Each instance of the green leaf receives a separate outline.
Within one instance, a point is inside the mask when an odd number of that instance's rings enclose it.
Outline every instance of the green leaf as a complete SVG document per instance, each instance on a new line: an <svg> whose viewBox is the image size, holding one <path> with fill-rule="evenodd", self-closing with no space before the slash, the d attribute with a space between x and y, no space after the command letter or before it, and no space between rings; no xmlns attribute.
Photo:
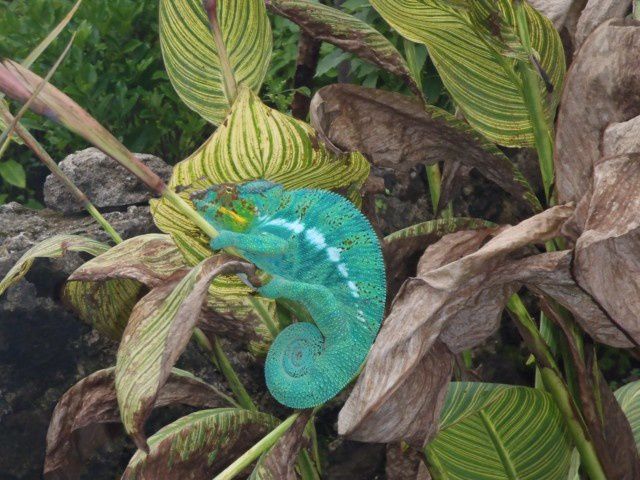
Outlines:
<svg viewBox="0 0 640 480"><path fill-rule="evenodd" d="M270 10L296 23L314 39L332 44L398 76L410 85L415 93L421 94L421 89L414 79L412 72L405 60L392 43L376 30L361 20L338 9L307 0L271 0L268 4ZM318 75L322 74L322 65L318 64ZM325 72L328 65L324 64Z"/></svg>
<svg viewBox="0 0 640 480"><path fill-rule="evenodd" d="M497 226L494 223L480 219L465 217L451 217L432 220L410 226L387 235L384 239L385 244L387 244L416 237L433 236L436 238L441 237L447 234L456 232L460 230L471 229L491 228Z"/></svg>
<svg viewBox="0 0 640 480"><path fill-rule="evenodd" d="M434 470L441 473L441 477L450 480L493 480L498 479L521 480L555 480L566 478L571 464L572 447L566 426L559 411L548 394L541 390L524 387L481 383L453 382L449 389L440 421L440 432L426 448L428 462Z"/></svg>
<svg viewBox="0 0 640 480"><path fill-rule="evenodd" d="M0 296L10 286L14 284L25 276L37 258L58 258L70 251L79 252L85 252L95 256L107 251L110 247L107 245L87 237L76 235L58 235L45 240L35 245L31 248L21 257L0 282Z"/></svg>
<svg viewBox="0 0 640 480"><path fill-rule="evenodd" d="M229 109L229 103L224 92L220 63L207 16L200 0L160 0L160 39L166 70L176 91L186 105L210 122L217 125L224 119ZM270 26L263 0L218 0L218 17L223 37L237 83L246 85L257 92L262 84L271 58L272 38Z"/></svg>
<svg viewBox="0 0 640 480"><path fill-rule="evenodd" d="M512 34L515 23L513 7L510 0L497 0L489 13L484 9L490 4L484 0L452 3L439 0L370 0L373 6L391 26L407 39L425 44L445 86L471 126L493 141L506 146L530 146L534 144L533 129L524 100L521 80L517 69L518 57L523 56L514 49ZM534 57L538 57L541 66L548 76L554 89L546 106L548 117L552 117L558 102L565 71L565 61L563 48L559 35L550 22L529 5L525 5ZM539 81L540 88L546 88L541 77ZM455 5L468 5L472 8L459 8Z"/></svg>
<svg viewBox="0 0 640 480"><path fill-rule="evenodd" d="M146 449L146 440L144 432L144 423L152 408L159 391L165 383L172 368L186 346L200 318L200 314L211 281L216 275L240 272L251 274L252 265L235 260L231 257L219 255L206 259L180 278L176 275L154 288L137 303L132 312L122 338L117 354L115 384L122 421L126 430L142 450Z"/></svg>
<svg viewBox="0 0 640 480"><path fill-rule="evenodd" d="M122 477L123 480L142 480L152 478L175 480L190 478L211 478L222 470L269 431L277 426L278 421L268 414L239 409L206 409L181 418L163 428L149 439L149 454L139 451L133 456Z"/></svg>
<svg viewBox="0 0 640 480"><path fill-rule="evenodd" d="M8 160L0 163L0 177L6 182L11 185L21 188L26 188L26 174L24 169L22 165L14 160Z"/></svg>
<svg viewBox="0 0 640 480"><path fill-rule="evenodd" d="M640 380L625 385L616 391L614 394L627 418L631 426L637 448L640 450Z"/></svg>

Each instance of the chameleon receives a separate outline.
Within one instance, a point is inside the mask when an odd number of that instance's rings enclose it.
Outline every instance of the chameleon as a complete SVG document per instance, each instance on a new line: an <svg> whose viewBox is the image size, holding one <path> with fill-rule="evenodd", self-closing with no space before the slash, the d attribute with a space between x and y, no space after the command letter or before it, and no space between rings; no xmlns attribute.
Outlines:
<svg viewBox="0 0 640 480"><path fill-rule="evenodd" d="M336 193L318 189L286 189L279 184L264 180L255 180L244 183L215 185L191 197L196 209L220 234L209 243L214 251L231 247L269 276L270 280L257 289L258 294L269 299L285 299L303 305L313 320L292 323L279 333L269 349L265 363L265 382L272 396L283 405L297 409L311 408L330 400L346 387L359 371L376 337L382 321L386 298L386 274L379 241L369 222L351 202Z"/></svg>

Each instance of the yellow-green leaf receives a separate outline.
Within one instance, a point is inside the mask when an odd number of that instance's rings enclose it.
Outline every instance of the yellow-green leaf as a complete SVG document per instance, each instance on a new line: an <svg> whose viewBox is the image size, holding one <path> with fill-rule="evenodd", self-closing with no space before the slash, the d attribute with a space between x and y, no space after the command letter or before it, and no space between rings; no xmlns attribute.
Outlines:
<svg viewBox="0 0 640 480"><path fill-rule="evenodd" d="M640 450L640 381L635 381L623 386L615 392L615 396L627 418L631 426L637 448Z"/></svg>
<svg viewBox="0 0 640 480"><path fill-rule="evenodd" d="M101 255L82 265L71 275L63 290L62 299L84 321L88 323L101 333L111 338L119 339L127 323L131 311L143 292L143 286L151 288L163 282L177 271L188 267L169 235L149 234L135 237L122 242Z"/></svg>
<svg viewBox="0 0 640 480"><path fill-rule="evenodd" d="M95 256L107 251L110 247L107 245L87 237L76 235L58 235L43 241L35 245L31 248L21 257L0 282L0 296L9 287L24 277L31 267L36 258L57 258L62 257L67 251L85 252Z"/></svg>
<svg viewBox="0 0 640 480"><path fill-rule="evenodd" d="M270 430L276 427L279 421L267 414L246 410L229 408L221 409L202 410L181 418L161 429L149 439L149 454L139 451L132 457L123 475L121 480L143 480L147 479L180 480L188 478L212 478L253 445Z"/></svg>
<svg viewBox="0 0 640 480"><path fill-rule="evenodd" d="M154 288L137 303L132 312L122 337L117 356L115 375L116 390L122 421L126 431L131 435L139 448L145 449L146 441L144 430L144 423L153 406L159 391L165 383L172 368L186 346L198 321L210 282L216 276L223 273L230 274L236 272L251 273L253 266L236 260L229 256L219 255L205 260L185 274L181 279L176 275Z"/></svg>
<svg viewBox="0 0 640 480"><path fill-rule="evenodd" d="M213 124L219 124L225 117L229 109L229 102L224 93L220 63L207 16L200 0L160 0L160 38L165 67L175 89L185 104ZM263 0L218 0L218 18L236 81L248 86L257 92L261 86L271 58L272 38L270 26Z"/></svg>
<svg viewBox="0 0 640 480"><path fill-rule="evenodd" d="M427 460L434 472L441 472L448 480L492 480L497 479L542 480L556 480L566 478L571 464L572 446L565 422L549 394L541 390L525 387L479 383L453 382L450 386L440 420L440 432L426 448Z"/></svg>
<svg viewBox="0 0 640 480"><path fill-rule="evenodd" d="M521 52L514 52L511 34L516 21L511 0L499 0L495 2L496 13L479 20L478 15L479 8L472 1L471 8L458 8L469 2L458 2L454 4L440 0L370 0L373 6L401 35L413 41L425 44L444 84L472 127L496 143L508 146L531 146L534 141L532 126L523 96L521 80L516 65ZM554 89L546 106L548 115L552 117L559 98L565 71L565 61L563 48L559 35L549 20L541 15L529 5L525 4L532 48ZM542 78L539 79L540 88L545 88Z"/></svg>

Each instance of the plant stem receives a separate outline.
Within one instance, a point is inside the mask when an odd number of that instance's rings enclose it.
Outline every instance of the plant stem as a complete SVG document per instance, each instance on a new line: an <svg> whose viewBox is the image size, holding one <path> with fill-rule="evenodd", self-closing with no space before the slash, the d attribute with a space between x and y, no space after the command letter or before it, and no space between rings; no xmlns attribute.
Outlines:
<svg viewBox="0 0 640 480"><path fill-rule="evenodd" d="M285 420L273 430L252 447L214 478L214 480L230 480L239 474L261 456L265 452L274 445L279 438L287 431L299 416L301 412L296 412Z"/></svg>
<svg viewBox="0 0 640 480"><path fill-rule="evenodd" d="M523 85L523 97L528 110L533 129L536 147L538 153L541 173L547 203L551 198L551 187L554 181L553 144L553 139L550 126L546 116L540 87L539 76L532 64L533 60L529 31L524 2L517 0L514 3L518 33L525 51L530 52L531 62L519 61Z"/></svg>
<svg viewBox="0 0 640 480"><path fill-rule="evenodd" d="M257 312L263 322L269 331L273 339L279 334L280 330L274 322L272 317L269 312L259 300L253 295L249 295L249 301Z"/></svg>
<svg viewBox="0 0 640 480"><path fill-rule="evenodd" d="M65 186L77 200L87 211L104 229L111 237L116 244L122 242L122 238L89 200L83 192L69 179L45 150L30 133L30 132L19 123L16 123L15 130L18 135L24 142L40 159L49 169ZM8 123L12 121L13 117L8 111L0 107L0 112L2 116Z"/></svg>
<svg viewBox="0 0 640 480"><path fill-rule="evenodd" d="M437 213L441 192L441 180L442 180L439 166L436 162L436 164L426 166L426 172L431 202L434 215Z"/></svg>
<svg viewBox="0 0 640 480"><path fill-rule="evenodd" d="M209 18L210 25L216 47L217 52L221 67L224 92L229 104L232 104L237 95L237 85L226 46L224 42L223 36L218 19L217 12L217 0L204 0L203 4Z"/></svg>
<svg viewBox="0 0 640 480"><path fill-rule="evenodd" d="M219 339L216 337L213 342L212 351L220 370L227 380L231 389L236 397L240 405L247 410L258 411L256 406L240 380L223 350Z"/></svg>
<svg viewBox="0 0 640 480"><path fill-rule="evenodd" d="M510 311L514 313L513 319L528 347L535 357L540 371L540 377L545 388L551 395L556 405L562 414L574 442L580 454L584 468L591 480L606 480L605 474L588 431L581 414L571 394L560 373L552 353L529 315L522 315L522 309L526 309L518 295L514 294L510 298L507 306Z"/></svg>

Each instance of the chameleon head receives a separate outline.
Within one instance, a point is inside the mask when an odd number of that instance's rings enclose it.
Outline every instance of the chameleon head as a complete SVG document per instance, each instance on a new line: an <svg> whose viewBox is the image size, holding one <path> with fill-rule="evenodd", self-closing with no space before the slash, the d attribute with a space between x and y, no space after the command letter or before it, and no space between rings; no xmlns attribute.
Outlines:
<svg viewBox="0 0 640 480"><path fill-rule="evenodd" d="M204 213L208 221L218 228L238 232L242 232L249 228L253 220L258 215L258 208L255 201L257 196L261 196L273 188L283 188L276 184L263 180L255 180L241 184L227 183L215 185L204 191L195 193L191 198L198 210Z"/></svg>

